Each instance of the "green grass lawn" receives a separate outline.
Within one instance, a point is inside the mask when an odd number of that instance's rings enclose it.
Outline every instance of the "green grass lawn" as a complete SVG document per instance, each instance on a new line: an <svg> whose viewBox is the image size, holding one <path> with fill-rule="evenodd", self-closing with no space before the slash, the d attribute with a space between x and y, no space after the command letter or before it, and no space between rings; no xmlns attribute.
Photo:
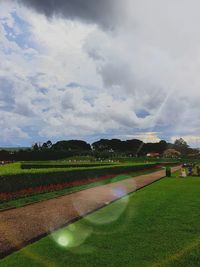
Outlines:
<svg viewBox="0 0 200 267"><path fill-rule="evenodd" d="M0 262L0 267L40 267L44 266L48 267L71 267L75 266L80 267L104 267L108 266L115 267L127 266L134 267L146 266L195 267L200 266L200 178L177 178L174 174L172 178L166 178L140 190L100 210L69 226L59 230L35 243L26 247L18 252L12 254Z"/></svg>

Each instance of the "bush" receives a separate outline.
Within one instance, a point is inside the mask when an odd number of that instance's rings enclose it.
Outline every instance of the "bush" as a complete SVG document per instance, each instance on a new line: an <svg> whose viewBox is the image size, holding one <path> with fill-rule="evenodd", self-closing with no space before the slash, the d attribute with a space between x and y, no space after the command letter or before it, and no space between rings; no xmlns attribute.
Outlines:
<svg viewBox="0 0 200 267"><path fill-rule="evenodd" d="M89 167L106 166L113 165L113 163L71 163L73 164L67 163L53 164L49 163L45 164L41 163L37 164L33 163L22 163L21 165L21 169L42 169L59 168L71 168L75 167L78 168L85 167Z"/></svg>
<svg viewBox="0 0 200 267"><path fill-rule="evenodd" d="M172 168L168 167L166 169L166 175L167 177L171 177L171 169Z"/></svg>
<svg viewBox="0 0 200 267"><path fill-rule="evenodd" d="M89 168L66 169L62 171L44 172L31 172L15 174L0 176L0 192L15 192L22 189L31 188L39 186L54 184L61 184L67 182L75 181L81 179L92 178L96 178L104 175L115 174L126 173L134 171L140 171L155 168L158 164L145 164L141 165L127 165L109 166L105 166Z"/></svg>

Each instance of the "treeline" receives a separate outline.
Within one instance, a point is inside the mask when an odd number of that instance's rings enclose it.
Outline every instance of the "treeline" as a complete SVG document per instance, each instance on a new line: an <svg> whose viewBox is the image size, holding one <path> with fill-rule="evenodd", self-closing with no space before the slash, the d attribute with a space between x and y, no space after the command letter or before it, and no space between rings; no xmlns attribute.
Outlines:
<svg viewBox="0 0 200 267"><path fill-rule="evenodd" d="M125 157L135 157L146 156L147 154L154 153L161 156L164 155L168 155L170 158L170 152L172 156L174 155L185 155L189 156L199 154L198 150L190 148L188 144L181 138L176 140L174 144L169 143L164 140L156 143L145 143L141 140L135 139L123 141L119 139L102 139L94 143L90 144L82 140L77 140L59 141L53 144L50 140L42 144L36 143L33 145L31 149L15 151L0 151L0 160L8 161L37 160L52 160L63 159L68 157L77 156L92 156L95 158L102 158Z"/></svg>

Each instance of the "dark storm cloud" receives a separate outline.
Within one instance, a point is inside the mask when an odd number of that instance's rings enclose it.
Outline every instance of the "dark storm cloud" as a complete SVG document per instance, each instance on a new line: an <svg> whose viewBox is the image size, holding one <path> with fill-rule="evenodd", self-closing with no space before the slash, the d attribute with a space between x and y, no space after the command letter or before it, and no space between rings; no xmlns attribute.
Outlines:
<svg viewBox="0 0 200 267"><path fill-rule="evenodd" d="M46 15L47 17L58 16L64 17L70 19L77 19L89 23L93 23L98 24L104 27L112 28L117 22L120 18L122 13L123 8L122 3L124 1L118 0L16 0L21 3L27 6L33 8L37 11Z"/></svg>

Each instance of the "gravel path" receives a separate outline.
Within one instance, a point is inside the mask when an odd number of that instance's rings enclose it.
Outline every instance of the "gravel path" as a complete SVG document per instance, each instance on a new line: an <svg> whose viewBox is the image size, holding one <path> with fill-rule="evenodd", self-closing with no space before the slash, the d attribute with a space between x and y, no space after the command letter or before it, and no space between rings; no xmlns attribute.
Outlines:
<svg viewBox="0 0 200 267"><path fill-rule="evenodd" d="M77 192L64 196L14 209L0 212L0 258L2 258L14 251L19 249L26 245L35 241L46 235L53 230L77 220L82 217L116 200L129 193L133 192L158 180L165 176L165 171L161 170L153 173L139 176L121 181L106 185L91 188ZM172 172L177 170L181 167L173 167Z"/></svg>

